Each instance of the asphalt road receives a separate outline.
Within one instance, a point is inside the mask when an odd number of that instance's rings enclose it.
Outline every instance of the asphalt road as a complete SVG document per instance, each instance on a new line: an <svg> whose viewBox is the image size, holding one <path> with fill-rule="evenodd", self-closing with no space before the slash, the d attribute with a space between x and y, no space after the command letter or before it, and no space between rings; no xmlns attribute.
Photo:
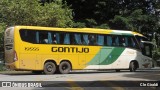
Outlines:
<svg viewBox="0 0 160 90"><path fill-rule="evenodd" d="M11 82L12 88L6 87L0 88L0 90L14 90L12 89L19 90L23 89L32 90L42 89L53 90L89 90L87 89L96 90L143 90L141 89L148 90L160 90L160 82L159 84L160 78L160 69L152 69L150 70L139 70L136 72L130 72L126 70L120 72L116 72L111 70L105 71L74 71L69 74L59 74L49 75L39 74L39 75L31 73L31 72L20 71L12 72L14 71L8 72L10 71L4 72L0 72L0 81L7 82ZM159 87L155 87L157 83ZM0 86L2 86L2 82L0 82L1 85ZM18 85L18 83L22 83ZM5 83L4 86L6 85ZM37 87L39 88L34 88Z"/></svg>

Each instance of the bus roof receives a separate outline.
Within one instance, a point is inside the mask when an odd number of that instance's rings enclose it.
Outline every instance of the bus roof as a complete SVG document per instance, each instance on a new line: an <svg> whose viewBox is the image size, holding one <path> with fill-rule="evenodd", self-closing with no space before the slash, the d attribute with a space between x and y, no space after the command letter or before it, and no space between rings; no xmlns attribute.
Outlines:
<svg viewBox="0 0 160 90"><path fill-rule="evenodd" d="M119 30L105 29L91 28L64 28L52 27L48 27L34 26L13 26L16 28L21 29L25 29L40 30L44 30L49 31L47 30L56 31L61 31L74 32L87 33L91 33L95 34L93 33L97 34L95 33L102 34L108 34L123 35L133 35L144 36L142 34L135 32L131 31Z"/></svg>

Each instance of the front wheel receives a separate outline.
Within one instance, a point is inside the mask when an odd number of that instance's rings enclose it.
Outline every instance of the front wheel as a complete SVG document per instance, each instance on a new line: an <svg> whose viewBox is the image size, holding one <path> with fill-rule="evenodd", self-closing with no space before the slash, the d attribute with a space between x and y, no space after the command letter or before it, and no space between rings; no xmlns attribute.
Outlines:
<svg viewBox="0 0 160 90"><path fill-rule="evenodd" d="M71 70L71 64L69 62L65 61L64 61L60 63L59 68L59 73L64 74L68 74Z"/></svg>
<svg viewBox="0 0 160 90"><path fill-rule="evenodd" d="M130 72L135 72L137 68L136 67L135 63L133 62L131 62L129 68Z"/></svg>
<svg viewBox="0 0 160 90"><path fill-rule="evenodd" d="M47 74L54 74L56 70L56 65L52 62L46 62L44 66L44 73Z"/></svg>

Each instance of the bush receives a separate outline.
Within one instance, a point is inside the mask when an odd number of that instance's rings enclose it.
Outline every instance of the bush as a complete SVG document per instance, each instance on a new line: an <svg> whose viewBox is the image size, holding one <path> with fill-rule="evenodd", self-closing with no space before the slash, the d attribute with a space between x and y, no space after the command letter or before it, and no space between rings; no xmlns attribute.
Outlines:
<svg viewBox="0 0 160 90"><path fill-rule="evenodd" d="M4 55L3 57L4 53L2 52L0 52L0 71L3 71L4 69L4 57L3 59Z"/></svg>
<svg viewBox="0 0 160 90"><path fill-rule="evenodd" d="M4 65L0 63L0 71L4 71Z"/></svg>
<svg viewBox="0 0 160 90"><path fill-rule="evenodd" d="M0 23L0 53L3 52L4 48L3 47L3 43L4 43L3 41L4 37L3 39L4 35L4 31L6 27L6 24L4 23Z"/></svg>

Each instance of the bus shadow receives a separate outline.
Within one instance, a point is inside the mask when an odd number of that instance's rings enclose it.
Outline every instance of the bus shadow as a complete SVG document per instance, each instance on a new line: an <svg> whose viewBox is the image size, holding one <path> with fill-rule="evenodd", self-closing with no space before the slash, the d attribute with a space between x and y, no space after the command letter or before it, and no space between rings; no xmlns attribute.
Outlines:
<svg viewBox="0 0 160 90"><path fill-rule="evenodd" d="M137 73L139 75L140 73L140 75L144 73L145 74L154 72L155 74L155 71L140 70L139 70L135 72L131 72L128 70L122 70L119 72L114 71L116 70L76 70L72 71L68 74L97 74L100 73L98 74L105 73L126 73L125 76L127 77L131 77L129 76L133 77L131 76L136 77L137 77ZM0 74L5 75L47 75L43 73L44 72L40 73L33 73L30 71L3 71L5 72L0 72ZM57 73L53 74L50 75L63 75L63 74ZM64 75L68 75L66 74L64 74ZM132 74L127 74L130 73Z"/></svg>
<svg viewBox="0 0 160 90"><path fill-rule="evenodd" d="M87 70L75 70L77 71L72 71L68 74L92 74L105 73L121 73L130 72L128 71L123 71L117 72L114 70L91 70L93 71L89 70L91 71ZM0 74L5 75L47 75L45 74L42 72L43 73L39 73L35 74L37 73L33 73L30 71L3 71L5 72L0 72ZM50 74L53 75L62 75L64 74L56 73L54 74ZM66 75L67 75L67 74L66 73Z"/></svg>
<svg viewBox="0 0 160 90"><path fill-rule="evenodd" d="M95 70L89 71L91 70L87 71L89 70L81 70L83 71L79 70L81 71L74 71L69 74L88 74L92 73L90 74L95 73L95 74L98 73L116 73L129 72L127 71L116 72L115 70Z"/></svg>
<svg viewBox="0 0 160 90"><path fill-rule="evenodd" d="M0 72L0 74L5 75L37 75L35 74L30 71L2 71L4 72Z"/></svg>

